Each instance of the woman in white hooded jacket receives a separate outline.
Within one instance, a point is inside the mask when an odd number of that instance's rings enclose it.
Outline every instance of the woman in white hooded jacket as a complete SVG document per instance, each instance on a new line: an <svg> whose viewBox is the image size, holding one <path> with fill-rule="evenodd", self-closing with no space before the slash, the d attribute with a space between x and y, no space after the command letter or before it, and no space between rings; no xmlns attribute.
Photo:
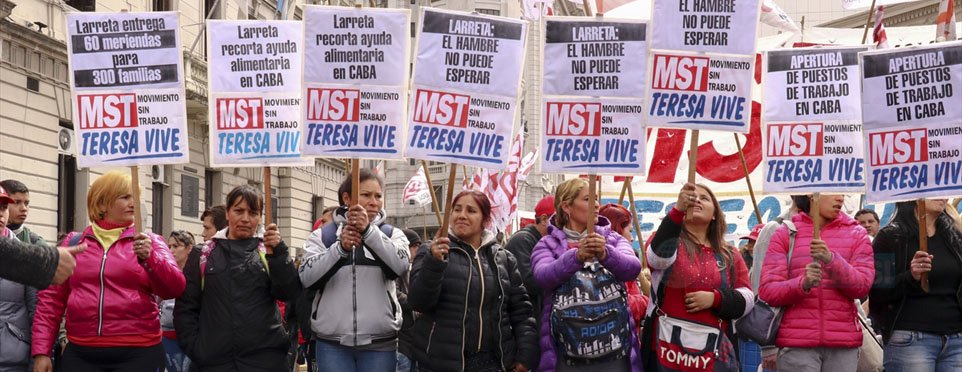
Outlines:
<svg viewBox="0 0 962 372"><path fill-rule="evenodd" d="M394 280L408 272L409 265L408 241L402 230L383 223L387 215L382 209L383 181L368 169L362 169L359 176L360 181L357 205L351 198L351 175L347 177L338 190L340 206L334 213L332 222L312 232L305 245L305 258L299 270L300 279L305 288L316 290L310 315L316 346L319 371L394 371L396 364L397 335L403 320L401 309L396 297Z"/></svg>

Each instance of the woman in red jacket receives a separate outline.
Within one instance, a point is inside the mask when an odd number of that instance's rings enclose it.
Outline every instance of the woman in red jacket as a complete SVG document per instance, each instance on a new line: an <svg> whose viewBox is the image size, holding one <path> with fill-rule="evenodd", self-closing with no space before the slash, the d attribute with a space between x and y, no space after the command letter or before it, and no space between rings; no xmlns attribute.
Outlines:
<svg viewBox="0 0 962 372"><path fill-rule="evenodd" d="M609 203L600 208L598 214L608 219L614 231L627 239L629 243L633 242L633 238L631 230L632 217L630 211L623 206ZM635 325L640 328L649 302L649 298L643 294L639 288L638 280L633 280L625 282L628 295L628 300L629 308L635 321Z"/></svg>
<svg viewBox="0 0 962 372"><path fill-rule="evenodd" d="M649 306L650 315L644 327L645 370L658 371L660 365L670 369L690 371L715 371L737 369L737 354L734 349L732 322L747 313L753 305L754 295L751 289L747 266L740 255L724 239L727 229L724 215L716 197L706 186L686 183L680 192L676 203L661 223L646 253L652 272L652 296L655 306Z"/></svg>
<svg viewBox="0 0 962 372"><path fill-rule="evenodd" d="M787 255L791 242L788 226L781 226L770 241L763 265L759 296L770 305L783 307L783 315L775 343L780 349L777 364L778 371L826 371L835 372L856 371L863 336L854 300L868 295L875 273L873 252L867 232L852 218L841 211L844 199L842 195L822 195L816 203L808 196L792 196L799 213L791 221L797 229L791 257ZM819 213L822 218L821 239L813 239L813 213Z"/></svg>
<svg viewBox="0 0 962 372"><path fill-rule="evenodd" d="M161 344L161 334L156 297L167 299L178 297L185 288L185 279L161 236L147 233L137 233L134 227L134 203L132 198L130 175L120 172L109 172L96 180L90 188L87 198L88 216L93 223L82 232L70 234L61 245L75 241L87 248L76 256L77 266L73 275L64 284L52 286L40 292L33 325L32 353L35 363L34 372L48 372L52 369L50 355L66 311L66 330L69 343L63 354L64 372L108 370L120 372L156 371L163 369L165 352Z"/></svg>

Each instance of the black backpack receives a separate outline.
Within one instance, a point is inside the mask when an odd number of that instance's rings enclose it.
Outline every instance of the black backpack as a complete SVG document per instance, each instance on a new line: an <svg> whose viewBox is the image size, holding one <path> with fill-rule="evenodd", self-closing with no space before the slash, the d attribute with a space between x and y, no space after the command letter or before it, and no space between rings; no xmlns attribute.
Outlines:
<svg viewBox="0 0 962 372"><path fill-rule="evenodd" d="M630 323L631 316L627 300L627 291L625 285L599 263L596 262L579 270L567 281L554 291L552 306L549 316L552 335L559 353L564 353L564 360L567 365L582 365L602 363L627 357L630 349L631 331L626 325Z"/></svg>

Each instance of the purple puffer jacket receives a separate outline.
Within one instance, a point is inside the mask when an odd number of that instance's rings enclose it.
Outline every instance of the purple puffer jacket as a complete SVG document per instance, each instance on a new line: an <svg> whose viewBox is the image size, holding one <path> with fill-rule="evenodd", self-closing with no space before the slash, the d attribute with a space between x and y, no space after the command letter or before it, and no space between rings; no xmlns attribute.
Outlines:
<svg viewBox="0 0 962 372"><path fill-rule="evenodd" d="M534 280L544 289L544 303L542 320L540 325L540 345L542 353L538 371L555 371L557 359L550 330L550 311L555 290L584 266L576 258L577 249L568 249L567 239L563 229L550 224L548 228L548 234L543 237L533 249L531 257ZM641 270L641 263L634 253L630 244L625 238L611 230L608 220L599 216L595 231L606 238L607 255L600 263L620 281L635 280ZM630 364L634 372L642 371L635 321L630 319L631 338Z"/></svg>

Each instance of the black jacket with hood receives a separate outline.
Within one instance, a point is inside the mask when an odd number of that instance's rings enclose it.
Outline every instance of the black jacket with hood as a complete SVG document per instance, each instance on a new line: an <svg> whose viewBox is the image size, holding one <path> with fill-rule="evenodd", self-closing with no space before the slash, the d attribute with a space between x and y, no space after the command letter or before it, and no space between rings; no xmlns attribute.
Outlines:
<svg viewBox="0 0 962 372"><path fill-rule="evenodd" d="M254 371L286 371L286 357L289 347L288 334L281 322L281 315L276 302L293 300L301 292L301 285L287 246L283 242L265 257L267 264L266 269L258 251L262 235L251 239L227 240L227 228L213 236L215 247L209 254L204 275L200 274L200 250L192 250L185 265L186 289L176 302L174 322L179 344L191 360L191 371L239 372Z"/></svg>
<svg viewBox="0 0 962 372"><path fill-rule="evenodd" d="M422 313L415 322L413 332L413 358L433 371L463 371L465 364L465 352L483 344L490 348L505 369L509 369L518 361L528 367L533 366L539 357L537 350L537 338L532 307L514 256L495 242L493 234L485 230L481 246L477 251L467 243L452 234L449 255L446 261L438 261L430 253L430 246L426 244L418 251L411 272L408 300L414 310ZM472 281L479 274L494 280L488 281ZM485 288L477 284L496 281L494 288ZM498 291L489 294L482 291ZM478 254L485 256L480 261Z"/></svg>

